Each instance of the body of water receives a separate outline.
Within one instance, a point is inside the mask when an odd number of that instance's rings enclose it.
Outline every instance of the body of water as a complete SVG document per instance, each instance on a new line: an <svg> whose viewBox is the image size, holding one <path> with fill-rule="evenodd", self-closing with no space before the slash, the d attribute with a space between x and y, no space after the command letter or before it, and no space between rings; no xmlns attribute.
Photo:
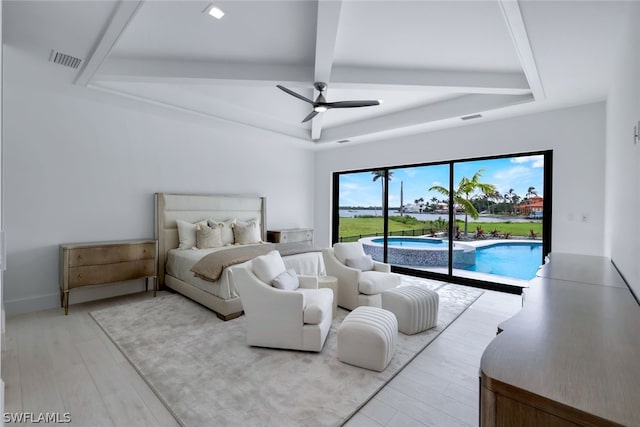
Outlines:
<svg viewBox="0 0 640 427"><path fill-rule="evenodd" d="M498 217L482 215L475 220L469 216L467 222L504 222L508 221L513 222L541 222L541 220L535 220L519 217ZM361 215L375 216L382 216L381 210L345 210L341 209L339 212L339 217L353 217ZM441 218L446 221L448 218L448 213L405 213L405 215L409 215L419 220L426 220L433 221ZM390 210L389 215L397 216L401 214L396 210ZM464 214L460 214L456 214L456 219L464 220Z"/></svg>
<svg viewBox="0 0 640 427"><path fill-rule="evenodd" d="M527 280L534 278L538 268L542 263L542 244L534 242L520 243L500 243L493 245L476 249L476 262L473 266L465 268L466 270Z"/></svg>

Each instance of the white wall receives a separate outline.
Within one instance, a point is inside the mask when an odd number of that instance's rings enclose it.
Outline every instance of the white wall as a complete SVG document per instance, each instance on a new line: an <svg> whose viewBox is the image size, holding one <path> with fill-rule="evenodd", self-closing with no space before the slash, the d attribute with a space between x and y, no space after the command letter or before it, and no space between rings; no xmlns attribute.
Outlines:
<svg viewBox="0 0 640 427"><path fill-rule="evenodd" d="M349 146L345 144L337 148L319 152L316 157L316 213L315 218L316 240L319 244L330 245L331 178L332 172L367 168L459 159L553 149L553 190L552 251L603 256L604 194L605 110L604 102L588 105L478 124L393 140ZM581 220L583 213L587 218L586 223Z"/></svg>
<svg viewBox="0 0 640 427"><path fill-rule="evenodd" d="M640 53L640 3L633 3L629 9L629 20L622 37L612 85L607 102L606 203L606 253L616 264L636 295L640 299L640 274L638 263L640 256L640 229L637 221L640 210L640 183L638 169L640 162L640 142L634 142L634 125L640 125Z"/></svg>
<svg viewBox="0 0 640 427"><path fill-rule="evenodd" d="M313 223L313 152L303 149L279 136L227 123L194 117L71 85L75 71L28 56L13 48L4 46L4 156L5 222L8 246L8 269L5 275L5 296L8 313L30 311L59 306L58 281L58 245L65 242L82 242L153 237L153 193L160 192L249 193L267 196L267 227L310 227ZM119 292L127 292L144 288L141 281L117 286L71 291L71 303Z"/></svg>

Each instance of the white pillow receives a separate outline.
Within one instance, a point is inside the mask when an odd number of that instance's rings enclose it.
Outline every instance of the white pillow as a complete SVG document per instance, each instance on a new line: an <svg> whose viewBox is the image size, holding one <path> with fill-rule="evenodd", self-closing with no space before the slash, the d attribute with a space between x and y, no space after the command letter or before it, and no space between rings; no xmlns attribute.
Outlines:
<svg viewBox="0 0 640 427"><path fill-rule="evenodd" d="M222 228L221 226L213 227L209 227L208 225L196 224L196 247L199 249L215 248L218 247L223 246L221 238L221 232Z"/></svg>
<svg viewBox="0 0 640 427"><path fill-rule="evenodd" d="M178 249L191 249L196 247L196 224L188 222L183 220L177 219L176 222L178 231L179 245ZM205 220L196 223L202 225L207 225L207 221Z"/></svg>
<svg viewBox="0 0 640 427"><path fill-rule="evenodd" d="M365 255L363 248L361 243L357 242L352 242L348 243L336 243L333 248L334 249L334 253L337 259L345 265L347 258L356 258Z"/></svg>
<svg viewBox="0 0 640 427"><path fill-rule="evenodd" d="M262 241L261 236L260 228L257 220L254 219L246 222L242 221L238 221L232 225L233 234L235 243L239 245L260 243Z"/></svg>
<svg viewBox="0 0 640 427"><path fill-rule="evenodd" d="M355 268L362 271L368 271L373 270L374 266L372 258L370 255L361 255L361 256L350 258L345 259L345 265L349 267Z"/></svg>
<svg viewBox="0 0 640 427"><path fill-rule="evenodd" d="M299 285L299 280L297 275L294 269L289 269L275 277L271 283L274 288L285 290L294 290L298 289Z"/></svg>
<svg viewBox="0 0 640 427"><path fill-rule="evenodd" d="M252 269L255 275L262 281L270 285L277 276L286 271L284 263L278 251L274 250L265 255L257 257L252 260Z"/></svg>
<svg viewBox="0 0 640 427"><path fill-rule="evenodd" d="M223 245L229 245L234 243L234 237L232 227L236 222L235 218L230 219L223 221L219 221L211 219L207 220L207 224L212 228L216 226L222 226L221 233L221 239Z"/></svg>

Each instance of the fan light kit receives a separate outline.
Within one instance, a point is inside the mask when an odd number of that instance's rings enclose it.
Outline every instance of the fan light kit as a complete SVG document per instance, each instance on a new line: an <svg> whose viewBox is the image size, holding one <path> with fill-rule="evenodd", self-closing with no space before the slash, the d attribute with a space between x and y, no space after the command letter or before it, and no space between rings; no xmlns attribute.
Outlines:
<svg viewBox="0 0 640 427"><path fill-rule="evenodd" d="M217 19L221 19L225 14L221 9L217 7L213 4L210 4L203 12Z"/></svg>
<svg viewBox="0 0 640 427"><path fill-rule="evenodd" d="M301 122L304 123L314 118L317 114L325 112L329 109L336 108L350 108L374 106L380 105L381 101L377 100L338 101L336 102L327 102L323 94L323 93L327 88L327 84L323 82L316 82L314 84L314 88L320 92L315 101L305 97L281 85L277 85L278 88L290 95L313 105L313 111L306 116Z"/></svg>

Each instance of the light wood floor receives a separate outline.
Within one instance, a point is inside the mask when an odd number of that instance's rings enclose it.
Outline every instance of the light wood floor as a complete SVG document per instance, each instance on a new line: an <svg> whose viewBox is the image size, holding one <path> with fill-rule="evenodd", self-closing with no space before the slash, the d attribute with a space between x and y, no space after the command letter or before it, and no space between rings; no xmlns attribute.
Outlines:
<svg viewBox="0 0 640 427"><path fill-rule="evenodd" d="M49 412L70 413L73 426L174 426L179 425L165 407L88 314L92 310L152 297L149 292L129 296L70 306L69 316L64 316L61 308L7 318L2 358L2 377L5 382L5 412ZM478 424L478 372L480 356L495 334L497 324L515 314L520 308L520 296L486 291L481 297L348 422L347 426L474 426Z"/></svg>

